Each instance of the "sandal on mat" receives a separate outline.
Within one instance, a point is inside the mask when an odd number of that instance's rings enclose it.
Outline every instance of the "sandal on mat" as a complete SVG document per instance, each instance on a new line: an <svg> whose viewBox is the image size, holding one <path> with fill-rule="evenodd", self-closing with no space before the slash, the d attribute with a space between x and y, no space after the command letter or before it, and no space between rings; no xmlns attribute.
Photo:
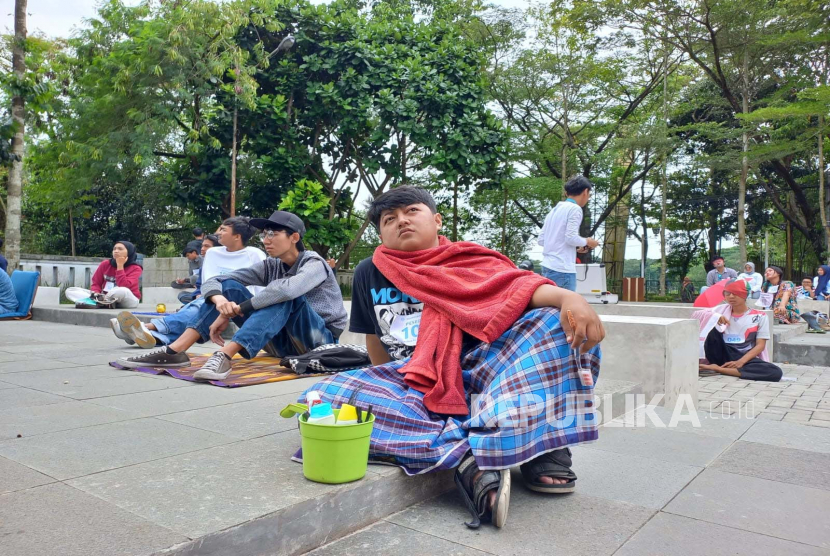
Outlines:
<svg viewBox="0 0 830 556"><path fill-rule="evenodd" d="M527 487L531 490L544 493L555 494L574 492L577 477L571 469L572 463L571 452L568 448L564 448L548 452L520 466L522 476ZM568 483L556 484L549 484L538 481L541 476L562 479L567 479Z"/></svg>
<svg viewBox="0 0 830 556"><path fill-rule="evenodd" d="M471 452L463 460L456 471L454 479L457 486L462 495L463 500L473 519L465 524L470 528L475 529L479 527L483 519L489 521L499 528L503 527L506 521L508 512L511 486L511 477L509 469L484 471L482 475L475 481L474 477L480 471ZM496 489L496 498L492 508L487 510L488 494Z"/></svg>

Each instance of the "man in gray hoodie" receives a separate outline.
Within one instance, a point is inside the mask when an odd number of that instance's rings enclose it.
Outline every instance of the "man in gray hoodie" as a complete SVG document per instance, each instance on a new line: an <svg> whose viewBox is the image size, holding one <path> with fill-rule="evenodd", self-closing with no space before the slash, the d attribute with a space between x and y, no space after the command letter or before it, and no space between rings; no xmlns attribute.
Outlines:
<svg viewBox="0 0 830 556"><path fill-rule="evenodd" d="M231 373L231 357L238 353L249 360L270 342L275 354L282 356L303 354L321 345L335 342L347 325L348 319L340 290L332 270L323 258L315 252L306 250L302 242L305 226L299 217L287 211L276 211L267 219L251 219L250 224L261 230L260 236L269 258L254 266L213 277L202 284L202 293L206 301L183 334L170 345L142 356L119 359L119 363L126 367L190 367L190 360L185 351L195 343L210 340L221 346L193 377L204 380L223 380ZM232 320L240 327L231 341L226 343L221 336ZM246 286L259 286L264 288L254 296Z"/></svg>

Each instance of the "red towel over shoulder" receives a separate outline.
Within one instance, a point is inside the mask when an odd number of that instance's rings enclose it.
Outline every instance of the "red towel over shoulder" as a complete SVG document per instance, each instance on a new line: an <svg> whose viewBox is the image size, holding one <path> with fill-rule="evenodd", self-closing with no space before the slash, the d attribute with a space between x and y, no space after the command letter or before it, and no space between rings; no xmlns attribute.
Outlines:
<svg viewBox="0 0 830 556"><path fill-rule="evenodd" d="M500 337L525 311L536 289L542 284L554 284L550 280L531 272L517 269L510 259L500 253L471 242L452 242L440 235L439 247L413 252L396 251L380 246L374 252L373 261L380 272L404 293L424 303L417 343L411 359L401 370L409 386L423 393L425 406L434 413L465 416L468 412L463 384L460 360L463 331L488 344Z"/></svg>

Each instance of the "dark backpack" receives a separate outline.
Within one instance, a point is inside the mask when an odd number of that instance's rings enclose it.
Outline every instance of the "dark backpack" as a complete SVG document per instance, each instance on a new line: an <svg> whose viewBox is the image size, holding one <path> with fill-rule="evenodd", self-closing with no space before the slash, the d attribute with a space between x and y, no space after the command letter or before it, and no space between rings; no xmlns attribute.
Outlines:
<svg viewBox="0 0 830 556"><path fill-rule="evenodd" d="M296 374L316 373L333 373L371 366L371 362L369 358L367 349L363 346L350 344L327 344L318 347L303 355L294 355L281 358L280 365L291 368Z"/></svg>

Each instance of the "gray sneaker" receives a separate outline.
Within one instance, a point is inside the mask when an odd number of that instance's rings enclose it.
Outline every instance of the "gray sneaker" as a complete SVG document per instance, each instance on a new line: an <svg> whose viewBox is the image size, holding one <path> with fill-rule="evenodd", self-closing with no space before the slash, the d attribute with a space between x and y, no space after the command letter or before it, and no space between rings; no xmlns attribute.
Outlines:
<svg viewBox="0 0 830 556"><path fill-rule="evenodd" d="M116 337L120 339L125 341L128 345L133 345L136 343L121 330L120 326L116 318L112 318L110 321L110 325Z"/></svg>
<svg viewBox="0 0 830 556"><path fill-rule="evenodd" d="M217 351L207 360L200 370L193 374L193 378L199 380L224 380L231 373L232 369L231 361L221 352Z"/></svg>
<svg viewBox="0 0 830 556"><path fill-rule="evenodd" d="M174 354L167 354L166 347L138 356L117 359L117 363L122 366L127 368L150 367L188 367L191 363L187 353L181 352Z"/></svg>

